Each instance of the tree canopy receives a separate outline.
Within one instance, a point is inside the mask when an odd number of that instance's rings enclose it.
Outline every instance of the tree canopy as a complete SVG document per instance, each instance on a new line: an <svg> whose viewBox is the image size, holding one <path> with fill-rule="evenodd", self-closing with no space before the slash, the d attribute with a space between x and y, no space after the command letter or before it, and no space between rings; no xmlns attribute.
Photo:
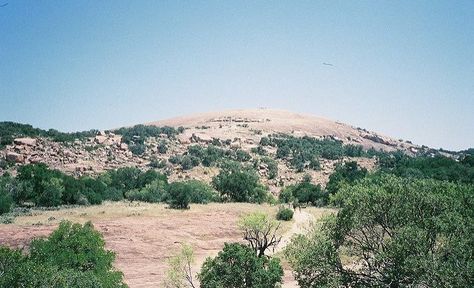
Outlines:
<svg viewBox="0 0 474 288"><path fill-rule="evenodd" d="M291 243L286 252L298 282L301 287L439 287L473 287L474 280L474 187L428 179L405 179L387 175L377 175L365 179L352 186L346 185L331 199L341 207L337 214L325 219L313 232L306 236L299 236Z"/></svg>

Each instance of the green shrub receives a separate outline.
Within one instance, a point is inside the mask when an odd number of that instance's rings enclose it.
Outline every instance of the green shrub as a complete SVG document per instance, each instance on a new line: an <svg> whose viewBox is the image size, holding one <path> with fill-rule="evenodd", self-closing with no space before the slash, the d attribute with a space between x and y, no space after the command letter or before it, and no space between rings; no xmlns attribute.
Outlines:
<svg viewBox="0 0 474 288"><path fill-rule="evenodd" d="M287 186L280 192L279 199L281 203L292 203L294 202L302 204L305 203L310 203L315 206L322 206L326 204L328 199L328 194L324 191L322 189L320 185L316 185L311 183L311 178L306 175L301 182L296 184Z"/></svg>
<svg viewBox="0 0 474 288"><path fill-rule="evenodd" d="M169 185L168 191L169 197L167 202L168 202L170 208L177 209L189 209L189 204L191 199L191 195L190 187L184 183L180 182L175 182Z"/></svg>
<svg viewBox="0 0 474 288"><path fill-rule="evenodd" d="M114 187L107 187L105 191L104 190L103 199L106 200L115 201L119 201L123 199L124 197L123 192L118 189Z"/></svg>
<svg viewBox="0 0 474 288"><path fill-rule="evenodd" d="M156 180L141 189L134 189L130 190L125 193L125 197L129 200L134 201L142 201L146 202L155 203L165 201L168 197L167 187L167 183L162 180Z"/></svg>
<svg viewBox="0 0 474 288"><path fill-rule="evenodd" d="M122 273L113 269L113 262L116 256L113 252L105 250L105 243L100 233L94 229L90 222L83 225L79 224L73 224L69 222L61 222L58 229L53 232L47 239L36 239L31 242L30 249L30 258L33 262L48 266L55 266L59 270L71 270L95 275L103 287L125 287L122 281Z"/></svg>
<svg viewBox="0 0 474 288"><path fill-rule="evenodd" d="M202 267L198 277L200 281L201 287L213 288L224 287L244 288L245 287L274 287L282 281L283 271L278 258L258 257L254 250L247 246L237 243L225 243L223 250L219 252L215 258L207 258Z"/></svg>
<svg viewBox="0 0 474 288"><path fill-rule="evenodd" d="M224 167L217 176L213 177L212 183L214 187L220 194L222 199L230 201L241 202L256 202L260 203L265 201L267 198L267 189L259 183L259 178L255 170L241 167L239 165L231 164L232 167Z"/></svg>
<svg viewBox="0 0 474 288"><path fill-rule="evenodd" d="M294 214L293 210L289 208L284 208L280 207L278 211L276 216L277 220L289 221L290 220L293 218L293 214Z"/></svg>
<svg viewBox="0 0 474 288"><path fill-rule="evenodd" d="M146 146L143 144L137 143L139 144L129 144L129 149L133 154L138 155L142 155L146 150Z"/></svg>
<svg viewBox="0 0 474 288"><path fill-rule="evenodd" d="M337 192L340 187L345 183L348 184L352 184L359 180L364 178L368 174L367 169L359 167L356 161L352 161L350 162L346 162L341 165L337 165L335 171L330 175L329 180L326 186L326 189L329 194L333 194Z"/></svg>
<svg viewBox="0 0 474 288"><path fill-rule="evenodd" d="M9 176L0 176L0 215L9 212L12 206L13 202L13 198L11 194L11 190L12 180Z"/></svg>
<svg viewBox="0 0 474 288"><path fill-rule="evenodd" d="M41 185L43 189L42 193L37 197L36 202L37 206L44 206L48 207L55 206L59 206L62 202L61 198L64 191L64 187L61 179L53 177L47 180L41 181Z"/></svg>

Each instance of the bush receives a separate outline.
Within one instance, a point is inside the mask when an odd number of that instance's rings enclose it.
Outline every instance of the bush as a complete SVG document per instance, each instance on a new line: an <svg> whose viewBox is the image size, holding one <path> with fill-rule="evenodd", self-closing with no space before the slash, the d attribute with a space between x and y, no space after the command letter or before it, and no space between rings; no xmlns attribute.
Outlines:
<svg viewBox="0 0 474 288"><path fill-rule="evenodd" d="M156 158L152 158L149 164L150 167L158 169L165 168L166 166L166 160L161 160Z"/></svg>
<svg viewBox="0 0 474 288"><path fill-rule="evenodd" d="M320 206L325 205L328 199L327 193L322 190L320 185L315 185L310 182L310 179L304 179L300 183L288 186L280 193L279 198L280 202L285 203L297 202L301 204L306 203L310 203L315 206Z"/></svg>
<svg viewBox="0 0 474 288"><path fill-rule="evenodd" d="M140 143L138 144L131 144L129 145L129 149L133 154L138 155L142 155L146 150L146 146L144 144L140 144Z"/></svg>
<svg viewBox="0 0 474 288"><path fill-rule="evenodd" d="M189 209L189 205L191 198L191 190L189 186L184 183L180 182L174 182L169 186L168 191L169 196L168 201L169 207L175 209Z"/></svg>
<svg viewBox="0 0 474 288"><path fill-rule="evenodd" d="M48 207L55 206L59 206L62 202L61 198L64 191L64 187L61 179L55 178L51 178L43 181L42 180L41 185L43 189L42 193L37 197L36 202L37 206L44 206Z"/></svg>
<svg viewBox="0 0 474 288"><path fill-rule="evenodd" d="M293 210L289 208L286 208L280 207L278 211L276 216L277 220L289 221L290 220L293 218L293 214L294 214Z"/></svg>
<svg viewBox="0 0 474 288"><path fill-rule="evenodd" d="M167 183L162 180L156 180L141 189L134 189L130 190L125 193L125 197L129 200L134 201L140 201L154 203L166 201L168 197L167 187Z"/></svg>
<svg viewBox="0 0 474 288"><path fill-rule="evenodd" d="M212 183L216 190L220 192L222 199L238 202L256 202L260 203L265 201L267 198L267 191L259 182L259 178L254 169L245 169L237 165L233 165L237 167L230 167L222 169L218 175L213 178Z"/></svg>
<svg viewBox="0 0 474 288"><path fill-rule="evenodd" d="M94 229L90 222L83 225L66 222L61 222L58 229L53 232L47 239L37 239L33 240L30 246L30 259L35 263L40 263L43 265L56 267L59 270L69 271L67 269L92 275L94 275L103 287L126 287L122 280L122 273L114 270L112 265L116 255L113 252L105 250L105 243L100 233Z"/></svg>
<svg viewBox="0 0 474 288"><path fill-rule="evenodd" d="M104 192L103 199L106 200L115 201L119 201L123 199L124 197L123 193L118 189L113 187L107 187L105 191Z"/></svg>
<svg viewBox="0 0 474 288"><path fill-rule="evenodd" d="M356 161L349 162L345 162L344 164L336 166L335 171L330 175L329 180L326 186L326 189L329 194L333 194L337 192L340 187L345 183L348 184L352 184L359 180L364 178L368 174L367 169L359 167Z"/></svg>
<svg viewBox="0 0 474 288"><path fill-rule="evenodd" d="M9 212L13 203L13 198L10 192L11 188L12 179L8 176L3 175L5 176L0 176L0 215Z"/></svg>
<svg viewBox="0 0 474 288"><path fill-rule="evenodd" d="M256 252L247 246L237 243L225 243L223 250L219 252L215 258L207 258L202 267L198 277L200 281L201 287L213 288L224 287L232 287L236 288L245 287L274 287L282 281L283 271L279 259L275 258L261 257L257 257Z"/></svg>

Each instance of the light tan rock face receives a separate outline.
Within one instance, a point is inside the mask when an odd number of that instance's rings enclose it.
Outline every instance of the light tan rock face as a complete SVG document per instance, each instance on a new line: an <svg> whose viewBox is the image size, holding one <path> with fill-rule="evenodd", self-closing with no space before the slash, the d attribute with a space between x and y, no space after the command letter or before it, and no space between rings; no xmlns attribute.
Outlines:
<svg viewBox="0 0 474 288"><path fill-rule="evenodd" d="M18 145L35 146L37 142L37 140L33 138L18 138L14 139L14 144Z"/></svg>

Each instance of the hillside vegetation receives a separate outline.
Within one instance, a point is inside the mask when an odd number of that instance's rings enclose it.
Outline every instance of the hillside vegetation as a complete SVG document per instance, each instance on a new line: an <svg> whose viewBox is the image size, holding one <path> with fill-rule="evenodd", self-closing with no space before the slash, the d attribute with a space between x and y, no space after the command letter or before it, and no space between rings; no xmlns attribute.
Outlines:
<svg viewBox="0 0 474 288"><path fill-rule="evenodd" d="M170 261L167 282L173 287L193 287L193 281L200 281L203 287L277 287L282 283L283 272L280 257L289 264L300 287L469 287L474 285L474 149L452 152L421 147L335 122L304 117L296 118L295 124L283 124L278 131L273 122L282 123L283 112L262 112L262 118L251 118L252 113L246 112L244 117L229 116L221 117L198 116L192 121L180 118L162 122L163 126L139 125L107 132L64 134L62 138L74 141L58 144L56 136L35 128L10 123L4 139L13 138L3 149L5 157L0 176L0 216L3 223L13 223L17 215L26 214L34 210L75 205L98 205L105 201L136 201L166 204L168 208L186 210L196 204L231 202L267 203L280 206L276 215L256 214L243 215L238 228L242 230L242 242L227 243L218 254L204 261L196 279L191 270L193 259L192 247L183 246L183 250ZM105 268L75 271L77 255L45 259L37 257L36 251L52 251L54 241L69 243L57 235L69 229L91 233L103 250L103 242L90 225L78 226L64 222L50 238L33 242L29 253L2 248L4 273L23 280L22 265L36 267L38 261L49 261L51 267L43 273L58 271L58 279L45 277L45 281L65 281L64 288L70 283L60 278L64 269L77 276L78 281L99 281L103 287L118 287L123 284L120 274L111 268L112 256L108 256ZM283 255L273 255L269 252L281 241L280 225L307 206L333 208L337 211L316 224L310 231L291 240ZM76 164L80 157L99 162L95 157L107 159L92 169L63 169L65 160ZM44 161L31 161L33 156L48 149L49 145L55 149ZM322 127L309 129L303 134L288 129L305 127L310 123L319 123ZM18 136L40 137L32 140L14 139ZM15 256L19 264L10 263L6 259ZM22 158L12 158L14 152Z"/></svg>

